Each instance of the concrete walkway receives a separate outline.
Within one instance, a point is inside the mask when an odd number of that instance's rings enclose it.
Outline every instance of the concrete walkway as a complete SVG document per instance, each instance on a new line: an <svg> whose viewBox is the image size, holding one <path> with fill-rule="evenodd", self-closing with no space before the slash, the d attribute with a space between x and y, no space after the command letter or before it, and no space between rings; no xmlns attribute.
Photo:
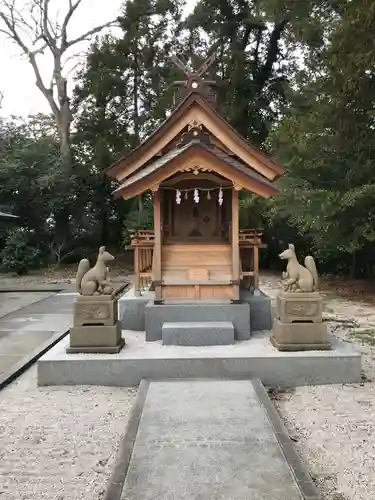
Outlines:
<svg viewBox="0 0 375 500"><path fill-rule="evenodd" d="M19 299L19 302L36 299L35 302L5 315L0 318L0 378L9 371L24 358L28 356L40 346L48 341L57 334L62 334L71 327L73 307L75 296L71 294L35 294L31 298L31 292L29 292ZM0 299L6 299L8 294L4 294ZM7 306L3 305L3 311L7 310ZM8 305L11 311L12 306Z"/></svg>
<svg viewBox="0 0 375 500"><path fill-rule="evenodd" d="M319 496L309 476L298 457L290 440L265 390L260 381L204 381L183 380L179 381L142 382L138 398L119 453L117 464L105 498L113 500L152 500L156 499L171 500L319 500Z"/></svg>

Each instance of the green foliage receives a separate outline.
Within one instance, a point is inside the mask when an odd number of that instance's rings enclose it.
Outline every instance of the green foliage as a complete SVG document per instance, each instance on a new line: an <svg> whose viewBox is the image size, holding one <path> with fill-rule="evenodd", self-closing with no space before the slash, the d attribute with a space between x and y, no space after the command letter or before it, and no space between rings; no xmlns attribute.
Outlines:
<svg viewBox="0 0 375 500"><path fill-rule="evenodd" d="M131 240L131 236L138 230L153 229L154 224L153 215L153 209L152 200L151 196L147 196L145 202L141 211L135 210L130 212L128 216L124 220L123 230L122 234L123 240L123 244L126 246L130 244Z"/></svg>
<svg viewBox="0 0 375 500"><path fill-rule="evenodd" d="M370 274L375 266L375 203L375 143L374 139L375 51L373 37L375 26L375 8L372 0L198 0L193 13L183 20L183 0L126 0L120 18L121 33L96 40L76 81L72 104L75 120L72 142L72 172L68 179L61 164L58 136L51 116L33 115L25 123L0 121L0 206L19 217L18 231L1 230L0 241L7 267L22 271L23 265L74 260L102 244L117 246L129 244L132 231L152 228L152 199L148 194L138 200L114 201L110 194L117 185L104 175L105 169L140 143L166 118L173 105L172 81L181 79L181 74L172 65L170 57L174 52L185 59L191 53L190 67L197 68L215 43L217 61L209 70L220 78L219 106L222 113L236 129L254 145L274 153L287 170L280 182L280 196L265 200L245 194L241 200L240 223L242 227L262 227L268 246L263 264L276 265L279 251L289 242L295 242L299 253L314 252L319 261L320 270Z"/></svg>
<svg viewBox="0 0 375 500"><path fill-rule="evenodd" d="M30 270L36 267L40 264L40 252L33 242L33 235L29 232L19 228L11 231L5 241L5 246L0 254L0 262L1 268L5 271L15 271L18 275L26 274Z"/></svg>
<svg viewBox="0 0 375 500"><path fill-rule="evenodd" d="M371 250L375 241L375 206L373 202L375 191L375 144L373 139L374 121L373 113L375 84L373 69L375 60L373 39L362 26L375 27L375 11L366 0L356 0L343 5L339 22L335 22L329 41L314 69L316 76L314 80L301 79L302 83L292 102L289 116L277 126L271 140L275 151L287 169L281 197L274 200L275 212L284 214L301 235L310 238L316 255L325 263L330 263L338 270L343 262L352 274L365 273L375 264ZM309 73L311 68L304 70Z"/></svg>

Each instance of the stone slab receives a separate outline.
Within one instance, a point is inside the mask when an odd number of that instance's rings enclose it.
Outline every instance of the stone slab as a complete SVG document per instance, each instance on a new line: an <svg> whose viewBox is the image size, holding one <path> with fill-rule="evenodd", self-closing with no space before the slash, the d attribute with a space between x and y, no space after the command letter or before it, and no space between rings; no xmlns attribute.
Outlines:
<svg viewBox="0 0 375 500"><path fill-rule="evenodd" d="M255 295L247 290L240 290L240 298L242 302L249 304L250 308L250 317L251 331L261 331L270 330L272 327L272 314L271 299L265 294L261 290L259 295Z"/></svg>
<svg viewBox="0 0 375 500"><path fill-rule="evenodd" d="M118 354L125 345L125 339L121 337L115 345L111 346L106 345L96 346L88 346L74 347L68 346L66 349L66 353L69 354L85 353L86 354Z"/></svg>
<svg viewBox="0 0 375 500"><path fill-rule="evenodd" d="M289 351L289 352L293 351L298 352L296 351L323 350L330 350L332 346L328 343L316 343L312 344L304 343L279 343L273 335L270 339L272 345L280 351Z"/></svg>
<svg viewBox="0 0 375 500"><path fill-rule="evenodd" d="M245 379L260 378L266 386L284 388L308 385L318 385L348 383L355 383L361 381L361 355L349 344L330 337L332 351L281 352L271 345L270 338L271 332L253 335L250 340L227 346L163 346L161 341L145 342L145 333L127 331L122 333L126 338L126 347L117 354L112 355L98 354L66 354L65 349L68 344L68 339L64 339L41 358L38 362L38 385L92 385L115 386L137 386L142 379L210 378L233 379Z"/></svg>
<svg viewBox="0 0 375 500"><path fill-rule="evenodd" d="M139 331L145 331L145 308L147 304L150 300L150 295L143 296L139 297L132 296L131 294L127 294L118 300L118 314L122 329L126 330Z"/></svg>
<svg viewBox="0 0 375 500"><path fill-rule="evenodd" d="M6 315L0 319L0 388L4 387L25 370L53 345L60 341L71 325L74 297L61 297L58 293L44 298L29 291L30 300L24 302L25 306Z"/></svg>
<svg viewBox="0 0 375 500"><path fill-rule="evenodd" d="M51 284L49 283L35 283L29 284L20 283L16 284L0 284L0 293L17 293L21 294L27 293L29 296L35 293L52 292L56 293L68 288L71 286L70 283Z"/></svg>
<svg viewBox="0 0 375 500"><path fill-rule="evenodd" d="M232 322L197 322L175 323L164 323L162 327L162 341L164 345L198 346L219 345L227 345L234 344L234 327Z"/></svg>
<svg viewBox="0 0 375 500"><path fill-rule="evenodd" d="M18 355L16 354L0 354L0 377L19 361L25 356L21 354Z"/></svg>
<svg viewBox="0 0 375 500"><path fill-rule="evenodd" d="M301 462L288 463L282 441L293 446L285 433L279 438L275 431L276 425L264 402L268 396L250 381L201 381L183 380L150 382L142 406L138 406L138 418L133 418L131 426L124 440L131 448L131 453L124 447L118 459L124 469L123 477L116 475L123 483L122 493L110 500L131 500L175 499L194 500L209 499L222 500L272 500L276 498L286 500L320 499L310 477L305 474L303 484L299 483Z"/></svg>
<svg viewBox="0 0 375 500"><path fill-rule="evenodd" d="M0 353L3 355L17 355L24 356L29 352L34 350L38 345L46 341L54 335L54 331L48 330L41 330L35 331L31 333L23 329L20 329L4 338L0 339Z"/></svg>
<svg viewBox="0 0 375 500"><path fill-rule="evenodd" d="M73 321L74 326L78 327L88 325L97 325L110 326L115 324L118 320L118 300L111 297L112 296L78 296L75 303Z"/></svg>
<svg viewBox="0 0 375 500"><path fill-rule="evenodd" d="M124 330L145 331L145 307L154 297L153 292L144 292L141 297L134 297L134 289L130 289L126 294L119 299L119 319ZM251 331L271 330L272 326L271 299L261 291L258 296L246 290L240 290L241 302L246 303L250 306L250 317Z"/></svg>
<svg viewBox="0 0 375 500"><path fill-rule="evenodd" d="M0 292L0 318L13 312L21 309L28 305L39 302L44 299L51 296L51 293L45 292L32 292L26 293L15 291L13 292Z"/></svg>
<svg viewBox="0 0 375 500"><path fill-rule="evenodd" d="M275 317L273 324L273 333L274 345L280 346L284 345L286 350L291 350L294 344L295 350L306 349L314 350L314 345L316 345L316 349L329 349L330 347L327 337L327 327L326 323L284 323Z"/></svg>
<svg viewBox="0 0 375 500"><path fill-rule="evenodd" d="M69 334L69 347L75 349L75 351L68 350L70 352L108 352L100 350L104 347L107 348L113 348L118 346L121 339L121 327L119 321L116 325L110 326L97 326L89 325L91 326L71 327ZM77 350L83 348L86 350L82 351ZM100 349L96 351L93 349L99 349Z"/></svg>
<svg viewBox="0 0 375 500"><path fill-rule="evenodd" d="M322 321L323 307L323 298L319 292L303 293L281 292L276 299L276 316L282 323L290 323L304 321L308 322L321 323Z"/></svg>
<svg viewBox="0 0 375 500"><path fill-rule="evenodd" d="M177 323L190 322L193 318L195 322L209 322L216 321L232 322L235 330L235 340L241 341L250 339L250 308L249 304L209 303L164 304L160 306L150 302L146 305L145 312L145 321L146 341L156 341L162 339L162 327L164 323L169 322L179 322Z"/></svg>

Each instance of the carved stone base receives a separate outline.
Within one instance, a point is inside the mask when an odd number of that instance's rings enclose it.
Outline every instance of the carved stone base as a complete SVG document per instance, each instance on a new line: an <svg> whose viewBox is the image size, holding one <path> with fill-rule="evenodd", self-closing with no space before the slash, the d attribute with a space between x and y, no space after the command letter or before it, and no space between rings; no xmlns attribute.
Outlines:
<svg viewBox="0 0 375 500"><path fill-rule="evenodd" d="M273 335L271 338L271 342L278 350L283 351L323 350L327 350L332 349L327 339L327 328L325 323L284 323L275 317L273 325Z"/></svg>
<svg viewBox="0 0 375 500"><path fill-rule="evenodd" d="M282 292L277 296L276 305L276 317L283 323L289 323L305 321L317 323L322 323L323 304L323 300L319 292L304 293L304 292L296 293L298 292Z"/></svg>
<svg viewBox="0 0 375 500"><path fill-rule="evenodd" d="M66 349L66 353L68 354L81 353L104 354L118 354L121 350L124 347L125 343L124 339L121 339L121 340L117 346L111 347L102 346L100 347L67 347Z"/></svg>
<svg viewBox="0 0 375 500"><path fill-rule="evenodd" d="M270 340L273 346L281 352L291 352L304 351L327 350L331 349L330 343L324 344L282 344L278 343L276 339L272 336Z"/></svg>
<svg viewBox="0 0 375 500"><path fill-rule="evenodd" d="M118 320L118 300L109 295L85 296L78 296L75 304L73 324L77 327L88 325L107 326L114 326Z"/></svg>
<svg viewBox="0 0 375 500"><path fill-rule="evenodd" d="M89 353L118 353L124 345L124 340L121 336L121 326L118 321L116 325L108 326L88 326L72 327L70 330L70 340L69 347L65 348L67 353Z"/></svg>

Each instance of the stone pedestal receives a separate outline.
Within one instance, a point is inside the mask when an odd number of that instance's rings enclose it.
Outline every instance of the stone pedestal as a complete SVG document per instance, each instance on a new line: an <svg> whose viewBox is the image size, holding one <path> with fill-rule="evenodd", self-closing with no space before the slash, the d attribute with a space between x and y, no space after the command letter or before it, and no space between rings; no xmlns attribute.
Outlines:
<svg viewBox="0 0 375 500"><path fill-rule="evenodd" d="M101 295L103 296L78 296L75 305L73 326L70 330L70 341L69 345L66 349L66 353L117 353L121 350L125 343L121 335L121 325L118 319L118 300L112 296Z"/></svg>
<svg viewBox="0 0 375 500"><path fill-rule="evenodd" d="M323 302L321 295L317 292L305 293L282 292L277 298L276 303L276 316L273 323L273 335L271 339L272 344L280 351L326 350L331 348L330 344L327 339L327 329L322 320Z"/></svg>

